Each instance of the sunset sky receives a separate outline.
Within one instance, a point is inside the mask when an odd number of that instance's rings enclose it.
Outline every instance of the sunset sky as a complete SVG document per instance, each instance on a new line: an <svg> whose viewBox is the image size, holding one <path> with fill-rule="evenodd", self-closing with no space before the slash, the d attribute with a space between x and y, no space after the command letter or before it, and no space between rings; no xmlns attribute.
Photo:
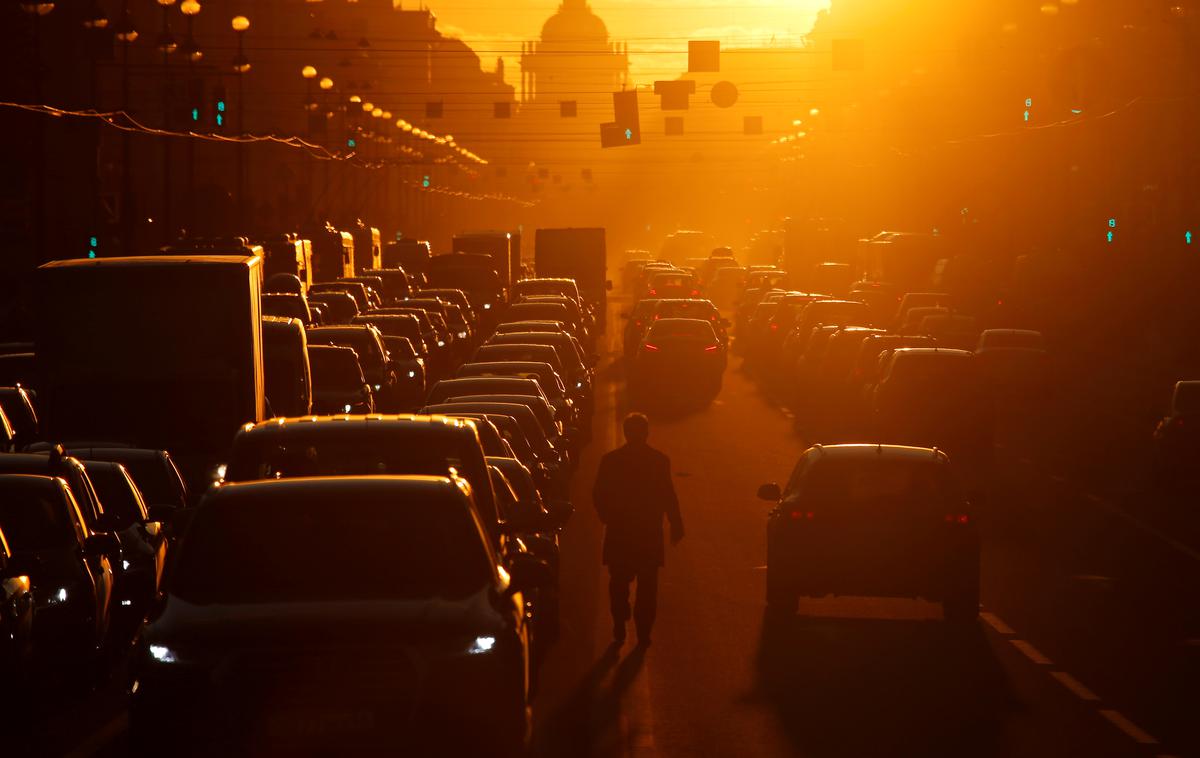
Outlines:
<svg viewBox="0 0 1200 758"><path fill-rule="evenodd" d="M794 44L809 30L818 10L829 6L828 0L751 0L742 3L729 0L594 0L592 10L606 22L612 40L629 42L632 71L635 82L642 84L677 75L686 67L686 44L689 39L720 39L725 47L765 46ZM491 69L497 56L506 58L507 80L519 84L517 61L522 41L538 39L543 22L557 10L560 0L509 0L503 4L487 0L427 0L426 5L437 15L442 33L462 38L480 54L486 68ZM405 2L403 7L414 8L415 2Z"/></svg>

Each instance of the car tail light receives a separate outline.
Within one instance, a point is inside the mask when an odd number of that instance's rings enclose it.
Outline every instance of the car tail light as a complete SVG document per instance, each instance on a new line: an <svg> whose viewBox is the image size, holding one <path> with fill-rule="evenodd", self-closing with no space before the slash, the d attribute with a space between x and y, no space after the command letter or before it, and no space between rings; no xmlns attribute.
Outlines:
<svg viewBox="0 0 1200 758"><path fill-rule="evenodd" d="M805 520L810 521L814 520L814 513L811 511L791 511L790 516L793 521L798 521Z"/></svg>
<svg viewBox="0 0 1200 758"><path fill-rule="evenodd" d="M644 323L643 321L639 319L640 320L635 320L634 325L637 329L642 327Z"/></svg>
<svg viewBox="0 0 1200 758"><path fill-rule="evenodd" d="M699 290L695 289L694 288L691 292L691 296L695 297L699 295Z"/></svg>
<svg viewBox="0 0 1200 758"><path fill-rule="evenodd" d="M970 519L969 514L959 513L957 514L946 514L944 518L946 523L951 524L966 525L970 523Z"/></svg>
<svg viewBox="0 0 1200 758"><path fill-rule="evenodd" d="M657 294L656 289L650 289L648 293L650 295L655 295Z"/></svg>
<svg viewBox="0 0 1200 758"><path fill-rule="evenodd" d="M705 352L715 352L719 349L717 345L712 345L704 348Z"/></svg>
<svg viewBox="0 0 1200 758"><path fill-rule="evenodd" d="M771 323L770 326L771 331L776 331L780 328L779 327L778 323Z"/></svg>
<svg viewBox="0 0 1200 758"><path fill-rule="evenodd" d="M648 351L656 352L661 349L657 346L652 344L648 344L643 345L643 348Z"/></svg>

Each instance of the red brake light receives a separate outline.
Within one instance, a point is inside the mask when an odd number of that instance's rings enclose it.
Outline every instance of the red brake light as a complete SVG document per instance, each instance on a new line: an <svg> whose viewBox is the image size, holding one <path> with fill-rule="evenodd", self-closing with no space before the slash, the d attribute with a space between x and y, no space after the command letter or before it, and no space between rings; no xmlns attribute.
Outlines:
<svg viewBox="0 0 1200 758"><path fill-rule="evenodd" d="M814 519L814 513L810 511L803 512L799 511L792 511L790 514L792 520L798 521L801 520L808 520L810 521Z"/></svg>
<svg viewBox="0 0 1200 758"><path fill-rule="evenodd" d="M704 348L705 352L714 352L718 350L718 345L712 345Z"/></svg>
<svg viewBox="0 0 1200 758"><path fill-rule="evenodd" d="M648 293L650 295L656 295L656 289L650 289Z"/></svg>
<svg viewBox="0 0 1200 758"><path fill-rule="evenodd" d="M944 519L946 523L952 524L967 525L970 521L968 514L946 514Z"/></svg>
<svg viewBox="0 0 1200 758"><path fill-rule="evenodd" d="M648 343L643 345L643 348L648 351L652 351L656 352L659 351L659 347Z"/></svg>
<svg viewBox="0 0 1200 758"><path fill-rule="evenodd" d="M777 331L779 327L778 323L771 323L770 326L771 331Z"/></svg>
<svg viewBox="0 0 1200 758"><path fill-rule="evenodd" d="M698 296L699 294L699 290L693 289L691 292L691 296Z"/></svg>

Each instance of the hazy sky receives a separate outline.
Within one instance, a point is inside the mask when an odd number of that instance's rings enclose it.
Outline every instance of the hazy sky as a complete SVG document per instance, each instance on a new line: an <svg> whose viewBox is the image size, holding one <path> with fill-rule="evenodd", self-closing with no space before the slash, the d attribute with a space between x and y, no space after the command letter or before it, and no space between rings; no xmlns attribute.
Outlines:
<svg viewBox="0 0 1200 758"><path fill-rule="evenodd" d="M794 43L809 30L818 10L829 6L826 0L614 0L592 0L589 5L606 22L612 40L628 42L635 83L648 83L657 78L673 78L685 68L687 39L720 39L725 47L759 46ZM505 56L509 83L519 84L517 61L521 42L538 38L543 22L559 8L560 0L424 0L424 5L435 12L441 32L462 38L480 54L486 69L492 69L497 56ZM418 7L416 0L405 0L405 8Z"/></svg>

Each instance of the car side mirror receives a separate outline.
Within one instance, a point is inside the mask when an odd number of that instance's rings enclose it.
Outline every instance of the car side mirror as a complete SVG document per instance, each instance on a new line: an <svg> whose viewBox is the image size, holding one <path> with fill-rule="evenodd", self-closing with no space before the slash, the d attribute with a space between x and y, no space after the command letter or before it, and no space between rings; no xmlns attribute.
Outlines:
<svg viewBox="0 0 1200 758"><path fill-rule="evenodd" d="M104 555L113 560L119 559L121 554L121 546L117 537L111 533L96 533L91 535L85 540L84 549L87 554L95 556Z"/></svg>
<svg viewBox="0 0 1200 758"><path fill-rule="evenodd" d="M757 493L757 497L762 500L773 502L778 502L782 497L782 493L780 487L777 483L768 483L760 486Z"/></svg>
<svg viewBox="0 0 1200 758"><path fill-rule="evenodd" d="M509 562L508 570L510 577L510 592L519 592L523 593L549 587L553 581L553 576L550 568L546 562L529 553L517 553Z"/></svg>

